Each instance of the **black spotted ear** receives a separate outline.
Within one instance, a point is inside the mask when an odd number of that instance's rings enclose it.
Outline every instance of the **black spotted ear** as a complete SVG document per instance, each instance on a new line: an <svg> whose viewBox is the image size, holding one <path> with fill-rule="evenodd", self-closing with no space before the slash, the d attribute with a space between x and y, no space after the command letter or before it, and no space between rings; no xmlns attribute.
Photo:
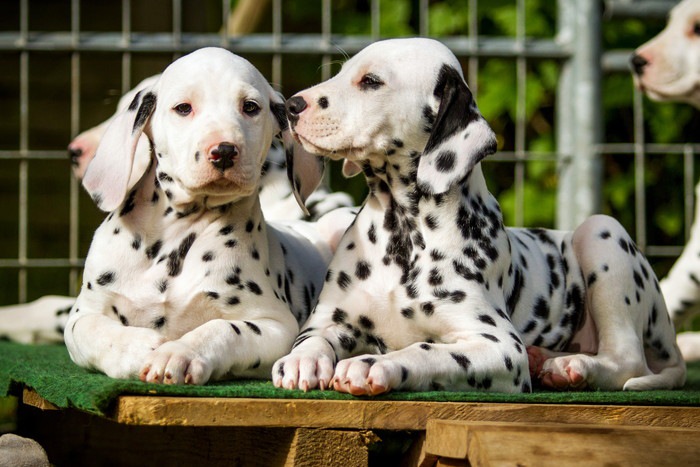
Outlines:
<svg viewBox="0 0 700 467"><path fill-rule="evenodd" d="M151 88L145 88L137 94L127 109L115 116L105 132L99 144L94 158L90 163L83 179L83 185L100 209L107 212L117 209L123 202L129 189L129 181L141 177L143 173L131 173L135 170L141 170L145 173L148 165L136 160L136 154L144 129L148 124L156 106L156 95ZM142 145L147 143L141 140Z"/></svg>
<svg viewBox="0 0 700 467"><path fill-rule="evenodd" d="M287 119L284 102L278 94L273 92L271 99L270 108L282 137L285 148L287 172L296 199L305 214L310 215L304 203L308 197L319 185L322 179L325 168L325 159L314 155L306 151L300 143L292 136Z"/></svg>
<svg viewBox="0 0 700 467"><path fill-rule="evenodd" d="M420 160L417 175L418 184L428 193L439 194L448 191L453 184L460 181L469 174L473 167L484 158L496 152L496 140L495 135L478 110L471 92L458 71L452 66L445 64L440 70L433 93L440 103L430 136Z"/></svg>

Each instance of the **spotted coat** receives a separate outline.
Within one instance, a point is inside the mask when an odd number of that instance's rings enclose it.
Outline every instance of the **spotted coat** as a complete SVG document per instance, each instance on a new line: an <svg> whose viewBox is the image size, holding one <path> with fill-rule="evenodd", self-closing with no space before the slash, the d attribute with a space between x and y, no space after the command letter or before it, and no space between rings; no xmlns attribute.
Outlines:
<svg viewBox="0 0 700 467"><path fill-rule="evenodd" d="M504 228L499 205L487 189L479 161L495 151L495 136L479 113L454 56L442 44L425 38L376 42L347 62L337 76L291 98L286 105L293 130L308 150L334 158L347 158L346 167L358 167L367 179L369 194L357 218L343 238L330 265L319 302L294 344L293 351L274 365L273 380L278 387L306 389L331 386L342 392L373 395L390 390L484 390L529 393L535 383L557 388L587 386L604 389L671 388L684 384L685 368L674 342L674 333L651 268L622 227L610 217L594 216L573 232Z"/></svg>

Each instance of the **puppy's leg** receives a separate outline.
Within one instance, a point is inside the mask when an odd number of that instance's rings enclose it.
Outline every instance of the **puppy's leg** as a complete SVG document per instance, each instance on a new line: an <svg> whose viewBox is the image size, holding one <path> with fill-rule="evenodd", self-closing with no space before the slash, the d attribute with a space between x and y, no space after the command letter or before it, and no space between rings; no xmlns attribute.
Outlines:
<svg viewBox="0 0 700 467"><path fill-rule="evenodd" d="M272 375L273 382L276 387L291 389L299 388L304 391L317 388L324 390L330 387L334 372L334 367L338 357L335 350L341 347L337 344L332 344L330 340L320 335L312 335L313 328L306 328L298 337L290 354L278 360L273 366Z"/></svg>
<svg viewBox="0 0 700 467"><path fill-rule="evenodd" d="M63 342L63 333L69 312L75 301L74 297L54 296L44 296L32 302L22 304L0 307L0 335L13 341L27 344L50 343L58 343Z"/></svg>
<svg viewBox="0 0 700 467"><path fill-rule="evenodd" d="M545 385L560 388L566 385L573 387L584 385L603 390L667 388L679 387L684 382L685 368L675 341L675 332L669 318L655 277L648 263L638 250L622 226L613 219L606 216L593 216L581 225L573 234L573 247L587 283L587 307L597 328L598 350L596 355L578 354L559 356L546 360L542 366L542 381Z"/></svg>
<svg viewBox="0 0 700 467"><path fill-rule="evenodd" d="M670 315L677 329L678 329L693 316L700 312L700 260L698 256L700 252L700 202L696 202L695 220L692 227L689 240L682 253L673 266L666 277L659 282ZM700 183L696 187L696 200L700 200ZM700 353L700 349L697 349L696 353Z"/></svg>
<svg viewBox="0 0 700 467"><path fill-rule="evenodd" d="M154 383L177 384L204 384L211 380L217 380L227 376L260 378L269 377L271 367L275 360L288 352L297 330L296 322L289 312L280 314L280 319L258 319L229 321L221 319L209 321L187 333L177 340L167 342L153 351L143 360L140 375L142 381Z"/></svg>
<svg viewBox="0 0 700 467"><path fill-rule="evenodd" d="M66 344L73 361L81 367L98 370L113 378L130 379L138 377L141 366L146 356L165 341L164 337L152 329L133 326L126 326L106 315L87 308L84 303L77 302L72 311L64 335Z"/></svg>
<svg viewBox="0 0 700 467"><path fill-rule="evenodd" d="M339 361L334 378L334 389L356 395L376 395L393 390L406 390L417 391L440 390L461 391L482 390L515 393L532 391L524 347L515 333L499 335L491 334L486 338L481 335L473 335L450 344L436 343L417 343L405 348L382 355L365 355Z"/></svg>

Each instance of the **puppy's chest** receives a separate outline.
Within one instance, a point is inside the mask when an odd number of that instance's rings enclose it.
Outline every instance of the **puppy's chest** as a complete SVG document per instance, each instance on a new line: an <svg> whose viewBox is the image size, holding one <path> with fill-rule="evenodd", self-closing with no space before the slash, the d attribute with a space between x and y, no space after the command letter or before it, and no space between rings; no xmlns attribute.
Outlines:
<svg viewBox="0 0 700 467"><path fill-rule="evenodd" d="M241 225L222 219L216 222L190 225L185 228L167 229L156 235L143 231L137 232L116 221L96 237L85 272L85 293L91 292L102 295L106 312L114 312L116 318L130 325L152 327L154 323L162 323L163 328L187 328L200 322L229 315L235 317L242 301L250 304L263 295L266 286L265 282L271 273L267 255L267 239L261 227Z"/></svg>

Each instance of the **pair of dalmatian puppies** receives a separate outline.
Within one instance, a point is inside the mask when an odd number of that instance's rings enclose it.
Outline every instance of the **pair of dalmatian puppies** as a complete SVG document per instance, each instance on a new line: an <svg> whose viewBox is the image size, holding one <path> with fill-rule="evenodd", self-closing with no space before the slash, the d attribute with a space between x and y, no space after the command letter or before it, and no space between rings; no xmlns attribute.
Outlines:
<svg viewBox="0 0 700 467"><path fill-rule="evenodd" d="M354 394L377 394L395 389L531 391L533 377L546 386L558 388L644 389L681 387L685 369L654 273L622 227L609 217L595 216L573 232L505 229L498 204L485 187L479 161L495 151L495 136L479 113L454 55L439 42L426 39L400 39L374 43L346 63L337 77L292 97L286 105L294 139L290 138L280 99L250 63L219 49L202 49L173 63L153 86L145 88L110 124L83 181L98 206L111 213L97 231L86 261L83 286L65 328L65 340L74 362L115 376L154 382L199 384L229 377L269 377L271 366L274 385L292 389L333 388ZM295 195L303 202L320 180L322 165L312 154L345 160L346 174L364 172L371 193L343 237L329 266L329 239L346 229L348 216L331 214L319 223L336 227L319 236L318 224L274 225L263 218L257 192L261 168L274 134L284 133L288 168ZM147 164L136 163L138 142L143 133L151 144Z"/></svg>

